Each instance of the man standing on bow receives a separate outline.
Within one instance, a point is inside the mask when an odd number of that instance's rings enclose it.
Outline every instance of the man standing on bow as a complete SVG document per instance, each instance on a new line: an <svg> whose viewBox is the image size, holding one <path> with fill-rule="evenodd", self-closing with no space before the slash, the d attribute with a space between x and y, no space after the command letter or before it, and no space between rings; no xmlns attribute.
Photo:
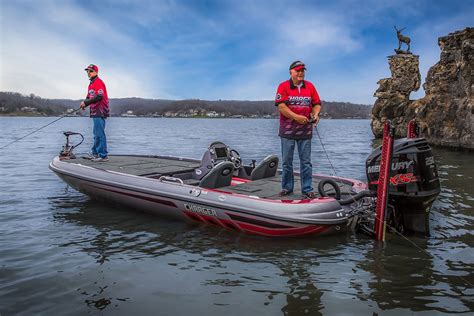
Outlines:
<svg viewBox="0 0 474 316"><path fill-rule="evenodd" d="M311 82L304 80L306 68L304 63L300 61L295 61L289 66L290 79L281 83L278 87L275 100L275 104L280 112L280 120L279 135L281 139L282 155L283 164L282 167L282 189L280 196L289 195L293 193L294 186L293 163L293 159L295 146L297 146L300 163L301 191L303 195L311 199L316 198L317 194L313 191L312 182L311 146L312 132L313 128L319 121L319 116L321 108L321 102L315 87Z"/></svg>
<svg viewBox="0 0 474 316"><path fill-rule="evenodd" d="M98 76L98 66L91 64L85 68L90 81L87 95L85 100L81 102L80 107L83 111L88 106L90 106L90 116L93 120L93 133L94 141L89 157L93 162L104 162L108 161L107 142L105 132L105 121L109 114L109 104L107 92L105 84Z"/></svg>

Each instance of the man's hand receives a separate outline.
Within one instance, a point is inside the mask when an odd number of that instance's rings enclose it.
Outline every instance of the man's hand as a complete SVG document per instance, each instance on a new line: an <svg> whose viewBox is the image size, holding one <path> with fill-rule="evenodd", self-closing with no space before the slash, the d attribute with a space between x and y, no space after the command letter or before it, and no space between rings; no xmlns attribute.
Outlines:
<svg viewBox="0 0 474 316"><path fill-rule="evenodd" d="M320 118L318 113L318 115L312 114L311 115L311 123L313 124L313 128L316 127L319 122Z"/></svg>
<svg viewBox="0 0 474 316"><path fill-rule="evenodd" d="M86 105L83 100L80 105L80 107L83 111L86 107Z"/></svg>
<svg viewBox="0 0 474 316"><path fill-rule="evenodd" d="M309 119L305 116L300 115L296 115L294 119L297 123L302 124L302 125L308 123L309 121Z"/></svg>
<svg viewBox="0 0 474 316"><path fill-rule="evenodd" d="M306 116L300 115L297 114L292 111L289 108L286 104L282 102L278 106L278 108L281 114L286 117L295 121L298 123L303 125L308 123L310 121L309 120Z"/></svg>

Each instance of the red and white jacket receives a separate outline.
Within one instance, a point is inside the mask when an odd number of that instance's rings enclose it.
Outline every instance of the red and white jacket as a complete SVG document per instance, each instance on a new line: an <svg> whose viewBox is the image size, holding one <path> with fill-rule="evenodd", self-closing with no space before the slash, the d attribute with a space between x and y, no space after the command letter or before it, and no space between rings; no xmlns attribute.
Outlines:
<svg viewBox="0 0 474 316"><path fill-rule="evenodd" d="M97 76L90 79L90 83L88 89L88 93L84 102L86 105L90 106L90 117L103 117L105 118L109 116L109 102L106 87L103 81Z"/></svg>
<svg viewBox="0 0 474 316"><path fill-rule="evenodd" d="M303 80L302 85L299 87L294 85L291 79L281 83L278 87L275 99L275 106L277 106L281 103L285 103L293 113L305 116L309 119L313 107L321 104L320 98L313 84L309 81ZM279 136L284 138L297 139L307 139L312 138L313 125L311 123L301 124L287 117L280 113L280 121Z"/></svg>

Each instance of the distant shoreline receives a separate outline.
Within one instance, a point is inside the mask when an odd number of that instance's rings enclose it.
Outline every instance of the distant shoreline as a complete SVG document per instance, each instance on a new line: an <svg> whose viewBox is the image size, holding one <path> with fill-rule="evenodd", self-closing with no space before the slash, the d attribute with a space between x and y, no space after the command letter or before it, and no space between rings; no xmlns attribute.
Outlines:
<svg viewBox="0 0 474 316"><path fill-rule="evenodd" d="M255 101L223 100L213 101L196 99L178 100L128 98L110 98L110 112L113 116L132 117L167 117L198 118L202 117L215 118L272 118L280 116L273 100ZM78 106L80 100L60 99L44 99L33 94L25 95L14 92L0 92L0 116L22 116L29 117L59 115L63 115L67 113L74 113ZM322 118L370 118L373 106L364 104L356 104L348 102L332 102L323 100L321 114ZM80 113L88 116L88 111Z"/></svg>
<svg viewBox="0 0 474 316"><path fill-rule="evenodd" d="M166 117L162 116L158 117L154 116L111 116L110 118L132 119L151 118L155 118L160 119L158 118L171 119L238 119L279 119L279 117L272 117L268 118L260 117L242 117L238 118L228 117ZM5 114L0 114L0 117L19 117L44 118L48 117L55 118L63 116L61 115L54 115L32 114L17 115ZM370 118L352 117L340 118L336 118L326 117L321 120L352 120L356 119L361 120L370 120ZM73 118L89 118L89 116L82 116L74 115L68 116L66 117Z"/></svg>

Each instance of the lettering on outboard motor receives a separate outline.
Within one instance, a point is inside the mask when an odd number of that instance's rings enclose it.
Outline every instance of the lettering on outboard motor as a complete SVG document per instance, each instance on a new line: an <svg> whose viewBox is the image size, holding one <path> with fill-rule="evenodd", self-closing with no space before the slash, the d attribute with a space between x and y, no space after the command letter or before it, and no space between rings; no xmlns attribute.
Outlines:
<svg viewBox="0 0 474 316"><path fill-rule="evenodd" d="M440 186L438 174L436 166L436 158L434 158L430 147L426 140L421 138L414 139L409 137L405 139L400 139L394 142L394 150L391 162L389 168L390 170L388 179L388 204L392 210L387 213L388 223L395 227L401 232L411 232L429 235L429 210L433 202L440 192ZM379 174L382 170L379 165L382 153L382 147L379 147L370 154L366 161L366 170L369 189L373 191L378 190L379 186L378 178Z"/></svg>
<svg viewBox="0 0 474 316"><path fill-rule="evenodd" d="M434 157L432 156L428 157L426 157L425 160L425 164L430 166L431 168L434 167L435 164Z"/></svg>
<svg viewBox="0 0 474 316"><path fill-rule="evenodd" d="M195 213L202 215L212 216L217 217L217 214L215 210L208 208L196 205L190 204L184 204L186 210Z"/></svg>
<svg viewBox="0 0 474 316"><path fill-rule="evenodd" d="M408 169L414 162L415 161L403 161L399 162L393 163L391 165L391 169L392 171L396 171L404 169ZM367 171L369 173L378 173L380 170L380 165L378 165L368 166Z"/></svg>
<svg viewBox="0 0 474 316"><path fill-rule="evenodd" d="M418 179L417 178L413 173L407 173L405 174L398 174L390 178L390 184L395 185L405 184L415 182L417 182Z"/></svg>

